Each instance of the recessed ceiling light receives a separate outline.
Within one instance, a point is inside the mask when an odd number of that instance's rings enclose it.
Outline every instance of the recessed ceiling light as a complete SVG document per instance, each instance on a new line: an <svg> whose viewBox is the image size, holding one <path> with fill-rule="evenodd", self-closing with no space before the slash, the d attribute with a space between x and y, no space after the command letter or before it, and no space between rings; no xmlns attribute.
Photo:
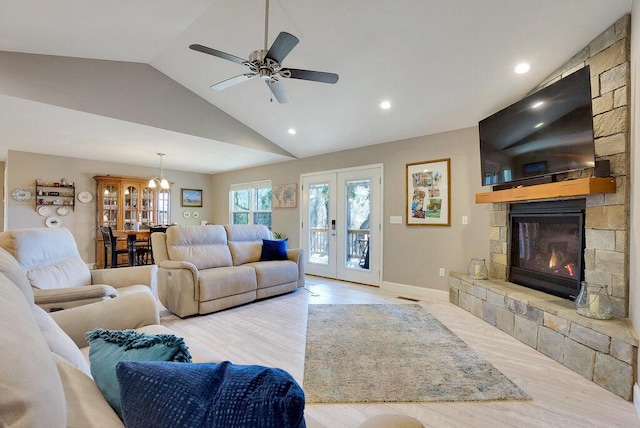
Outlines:
<svg viewBox="0 0 640 428"><path fill-rule="evenodd" d="M287 132L292 135L295 135L296 134L296 130L293 128L289 128Z"/></svg>
<svg viewBox="0 0 640 428"><path fill-rule="evenodd" d="M384 101L380 103L380 108L385 109L390 109L391 105L392 104L388 101Z"/></svg>
<svg viewBox="0 0 640 428"><path fill-rule="evenodd" d="M517 65L514 70L516 74L523 74L529 71L530 69L530 64L526 63L521 63Z"/></svg>

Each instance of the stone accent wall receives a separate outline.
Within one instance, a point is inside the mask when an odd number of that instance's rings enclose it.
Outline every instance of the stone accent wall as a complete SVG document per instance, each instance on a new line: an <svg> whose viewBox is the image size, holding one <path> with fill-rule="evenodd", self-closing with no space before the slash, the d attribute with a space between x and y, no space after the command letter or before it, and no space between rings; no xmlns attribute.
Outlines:
<svg viewBox="0 0 640 428"><path fill-rule="evenodd" d="M595 320L577 315L573 302L503 281L487 280L472 280L466 274L449 273L450 301L553 359L586 378L627 400L631 401L638 350L638 340L629 321L625 319Z"/></svg>
<svg viewBox="0 0 640 428"><path fill-rule="evenodd" d="M628 317L629 277L629 221L630 197L629 186L630 138L630 15L625 15L591 42L570 60L537 87L532 93L587 65L590 66L596 160L609 159L611 166L611 175L616 178L617 193L593 195L587 197L586 219L585 280L593 284L607 285L616 316ZM490 248L491 256L489 270L489 277L502 280L507 277L508 233L508 217L509 203L495 203L491 211Z"/></svg>

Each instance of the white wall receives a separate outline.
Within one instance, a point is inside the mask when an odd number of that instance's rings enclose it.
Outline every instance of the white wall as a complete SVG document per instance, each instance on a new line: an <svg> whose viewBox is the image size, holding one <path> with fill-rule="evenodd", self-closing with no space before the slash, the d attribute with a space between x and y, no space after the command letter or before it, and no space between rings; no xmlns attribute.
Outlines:
<svg viewBox="0 0 640 428"><path fill-rule="evenodd" d="M384 244L383 281L398 284L448 291L447 278L438 276L438 271L441 267L448 271L465 272L472 257L489 258L489 204L477 205L474 199L475 193L490 190L481 186L479 151L479 139L476 127L360 148L271 165L214 175L212 179L213 199L218 202L213 208L213 221L217 223L228 223L228 193L230 184L267 179L271 179L273 185L292 183L299 183L300 174L312 172L382 163L384 167L384 211L382 217L384 221ZM403 224L389 224L389 216L404 216L406 200L405 176L407 163L432 160L451 158L451 227L419 226L408 227ZM286 233L289 238L290 247L300 247L299 229L300 207L298 203L298 208L273 209L273 230ZM461 225L461 216L469 216L469 225Z"/></svg>

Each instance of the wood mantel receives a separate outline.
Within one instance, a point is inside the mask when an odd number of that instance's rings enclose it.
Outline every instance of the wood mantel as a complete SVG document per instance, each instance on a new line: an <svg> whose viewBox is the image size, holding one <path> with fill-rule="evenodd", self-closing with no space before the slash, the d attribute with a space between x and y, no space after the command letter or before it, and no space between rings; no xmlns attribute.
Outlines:
<svg viewBox="0 0 640 428"><path fill-rule="evenodd" d="M583 196L595 194L612 193L616 193L616 181L614 177L594 177L580 179L521 187L490 192L475 194L475 203L493 203L536 200L566 197Z"/></svg>

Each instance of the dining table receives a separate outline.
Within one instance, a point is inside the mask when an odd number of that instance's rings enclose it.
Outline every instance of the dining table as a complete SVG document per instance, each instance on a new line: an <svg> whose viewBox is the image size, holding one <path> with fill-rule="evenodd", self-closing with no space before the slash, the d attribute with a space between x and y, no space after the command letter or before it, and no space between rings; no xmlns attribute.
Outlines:
<svg viewBox="0 0 640 428"><path fill-rule="evenodd" d="M140 264L137 256L138 244L143 242L145 248L148 248L148 242L151 232L149 229L135 230L132 229L118 230L113 229L113 236L126 242L126 245L128 250L129 264L131 267Z"/></svg>

